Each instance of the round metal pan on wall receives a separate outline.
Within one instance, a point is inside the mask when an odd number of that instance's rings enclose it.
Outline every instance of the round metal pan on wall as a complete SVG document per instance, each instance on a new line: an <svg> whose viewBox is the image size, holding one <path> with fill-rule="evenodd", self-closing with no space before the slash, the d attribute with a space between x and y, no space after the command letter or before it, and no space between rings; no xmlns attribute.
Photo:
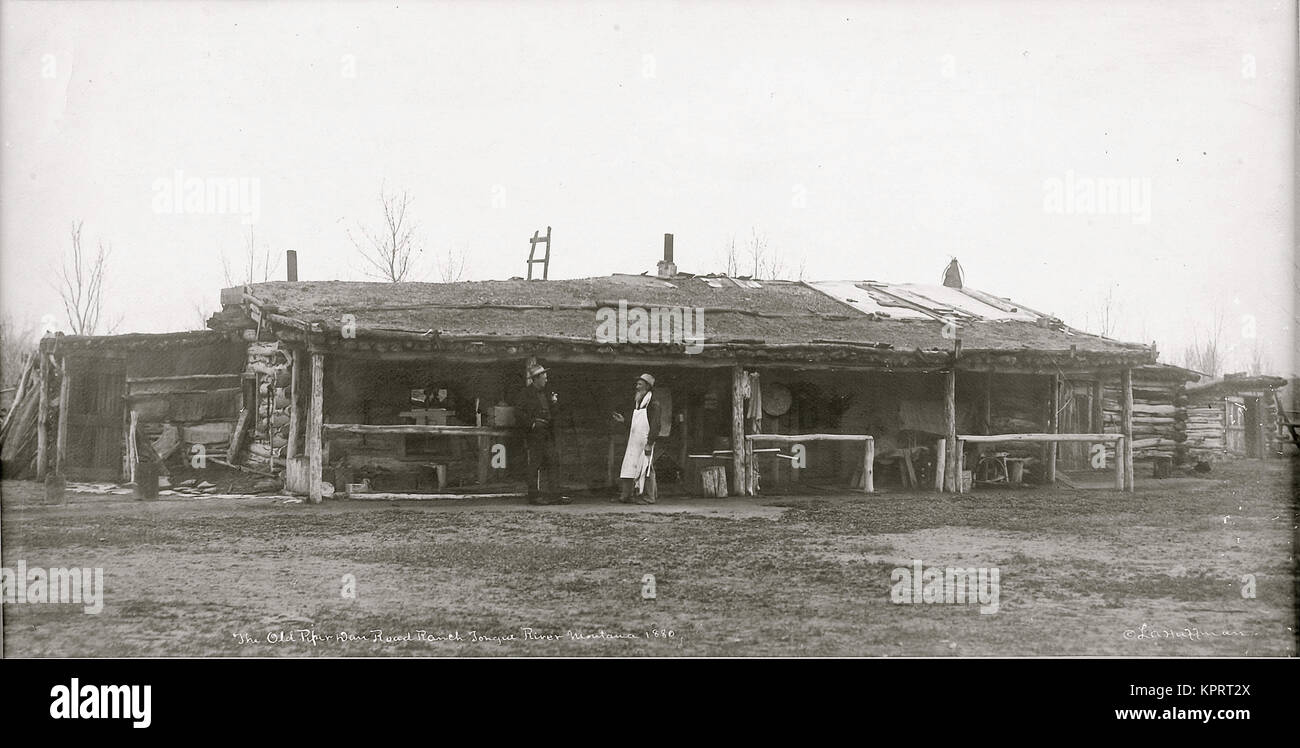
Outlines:
<svg viewBox="0 0 1300 748"><path fill-rule="evenodd" d="M764 382L762 386L763 410L766 415L774 417L782 416L789 411L792 401L791 391L785 385L778 383L770 383Z"/></svg>

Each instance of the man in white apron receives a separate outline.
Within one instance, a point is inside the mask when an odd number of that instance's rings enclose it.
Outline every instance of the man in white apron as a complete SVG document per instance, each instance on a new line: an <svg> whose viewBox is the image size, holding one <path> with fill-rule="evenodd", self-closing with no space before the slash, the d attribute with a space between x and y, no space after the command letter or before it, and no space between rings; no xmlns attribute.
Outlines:
<svg viewBox="0 0 1300 748"><path fill-rule="evenodd" d="M636 393L630 423L629 439L620 471L620 497L612 501L624 503L651 504L655 502L654 492L645 492L645 483L651 470L655 441L658 437L661 426L660 406L653 398L654 377L647 373L640 376L636 382ZM614 412L613 419L620 423L626 422L624 416Z"/></svg>

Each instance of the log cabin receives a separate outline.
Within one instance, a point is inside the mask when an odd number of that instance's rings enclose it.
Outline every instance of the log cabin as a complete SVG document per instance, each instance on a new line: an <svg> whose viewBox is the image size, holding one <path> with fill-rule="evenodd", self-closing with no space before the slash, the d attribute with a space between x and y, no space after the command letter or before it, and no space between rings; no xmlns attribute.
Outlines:
<svg viewBox="0 0 1300 748"><path fill-rule="evenodd" d="M525 462L512 408L530 362L545 363L558 403L559 482L569 491L603 490L615 484L627 430L610 416L630 409L636 376L652 372L664 416L654 464L659 486L692 494L721 480L730 496L812 488L964 490L985 482L1057 482L1057 467L1097 470L1123 490L1133 490L1134 442L1167 415L1144 394L1149 379L1181 380L1187 371L1161 368L1154 346L1109 339L1071 328L1060 319L966 285L955 259L936 283L767 280L678 272L668 237L656 272L563 280L504 280L437 284L286 280L222 289L222 309L208 320L208 331L157 336L46 337L32 376L44 398L35 406L35 474L56 470L72 478L129 472L131 423L147 439L159 439L170 426L180 430L182 454L197 439L238 465L282 476L286 490L318 501L330 495L395 498L520 495ZM201 363L150 368L156 351L188 348ZM86 409L95 411L98 437L85 437ZM94 359L120 362L96 368Z"/></svg>
<svg viewBox="0 0 1300 748"><path fill-rule="evenodd" d="M1188 387L1187 447L1190 457L1197 463L1211 463L1222 459L1253 458L1259 459L1282 454L1291 437L1278 426L1288 411L1278 393L1289 381L1283 377L1234 373Z"/></svg>

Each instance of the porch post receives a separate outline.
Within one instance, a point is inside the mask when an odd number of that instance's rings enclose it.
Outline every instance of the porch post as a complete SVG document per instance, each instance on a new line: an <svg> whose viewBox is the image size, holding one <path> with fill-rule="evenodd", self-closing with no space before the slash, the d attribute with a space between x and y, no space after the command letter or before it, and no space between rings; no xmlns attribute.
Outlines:
<svg viewBox="0 0 1300 748"><path fill-rule="evenodd" d="M945 450L944 491L951 492L958 492L961 484L961 477L958 473L958 453L961 447L957 439L957 433L955 399L955 366L944 372L944 412L947 450Z"/></svg>
<svg viewBox="0 0 1300 748"><path fill-rule="evenodd" d="M1059 373L1051 376L1051 391L1049 395L1049 402L1050 408L1048 422L1048 433L1060 433L1059 419L1061 379ZM1049 442L1047 450L1047 456L1045 468L1045 476L1047 484L1052 485L1056 483L1056 467L1058 451L1058 442Z"/></svg>
<svg viewBox="0 0 1300 748"><path fill-rule="evenodd" d="M286 461L295 458L298 453L298 434L301 424L301 410L299 402L299 380L302 367L303 352L295 348L292 352L290 387L289 435L286 446Z"/></svg>
<svg viewBox="0 0 1300 748"><path fill-rule="evenodd" d="M742 386L744 371L742 366L734 365L732 371L732 407L731 440L733 455L733 469L734 477L732 489L732 495L743 496L748 493L747 479L746 452L744 421L744 401L742 393Z"/></svg>
<svg viewBox="0 0 1300 748"><path fill-rule="evenodd" d="M71 378L67 362L66 355L60 363L61 378L60 401L56 442L55 463L56 475L63 476L66 465L67 421L69 407Z"/></svg>
<svg viewBox="0 0 1300 748"><path fill-rule="evenodd" d="M991 420L992 410L992 400L993 370L991 369L986 373L984 407L984 431L985 435L993 433Z"/></svg>
<svg viewBox="0 0 1300 748"><path fill-rule="evenodd" d="M324 357L322 353L311 352L311 399L306 432L306 449L309 462L309 498L312 503L319 503L322 499L322 433L323 411L323 379Z"/></svg>
<svg viewBox="0 0 1300 748"><path fill-rule="evenodd" d="M1090 430L1094 433L1105 433L1104 426L1104 386L1101 378L1102 374L1098 373L1098 378L1091 383L1091 411Z"/></svg>
<svg viewBox="0 0 1300 748"><path fill-rule="evenodd" d="M1124 437L1122 458L1124 464L1125 488L1129 493L1134 491L1134 478L1133 455L1134 451L1133 438L1133 404L1132 381L1132 368L1124 368L1122 372L1122 417L1121 430ZM1117 450L1117 459L1121 458Z"/></svg>
<svg viewBox="0 0 1300 748"><path fill-rule="evenodd" d="M49 379L49 357L43 346L38 346L39 366L39 389L37 436L37 480L42 481L46 478L48 458L48 425L49 403L48 391Z"/></svg>

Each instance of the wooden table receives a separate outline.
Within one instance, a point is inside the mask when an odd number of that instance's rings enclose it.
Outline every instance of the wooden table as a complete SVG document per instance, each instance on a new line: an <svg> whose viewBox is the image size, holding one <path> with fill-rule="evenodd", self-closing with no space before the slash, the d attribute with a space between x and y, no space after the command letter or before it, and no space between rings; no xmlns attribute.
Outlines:
<svg viewBox="0 0 1300 748"><path fill-rule="evenodd" d="M1133 490L1133 477L1126 474L1124 462L1122 458L1124 441L1123 434L1074 434L1052 433L1023 433L1019 434L957 435L957 474L955 483L958 493L964 493L962 474L964 470L964 448L966 443L992 443L1015 442L1046 443L1071 442L1116 442L1116 456L1114 469L1116 490Z"/></svg>
<svg viewBox="0 0 1300 748"><path fill-rule="evenodd" d="M368 435L372 434L399 435L419 434L424 435L471 437L477 439L479 452L478 459L478 480L480 484L486 483L490 464L492 437L506 437L519 436L516 430L493 427L403 424L370 425L366 424L327 424L322 425L322 432L341 432Z"/></svg>
<svg viewBox="0 0 1300 748"><path fill-rule="evenodd" d="M754 444L759 441L791 444L815 441L865 441L863 471L863 493L874 493L874 482L873 467L875 451L874 439L871 435L831 434L814 433L793 435L779 434L754 434L746 435L746 448L748 455L746 462L750 475L746 476L746 493L753 495L751 488L754 484L753 467Z"/></svg>

